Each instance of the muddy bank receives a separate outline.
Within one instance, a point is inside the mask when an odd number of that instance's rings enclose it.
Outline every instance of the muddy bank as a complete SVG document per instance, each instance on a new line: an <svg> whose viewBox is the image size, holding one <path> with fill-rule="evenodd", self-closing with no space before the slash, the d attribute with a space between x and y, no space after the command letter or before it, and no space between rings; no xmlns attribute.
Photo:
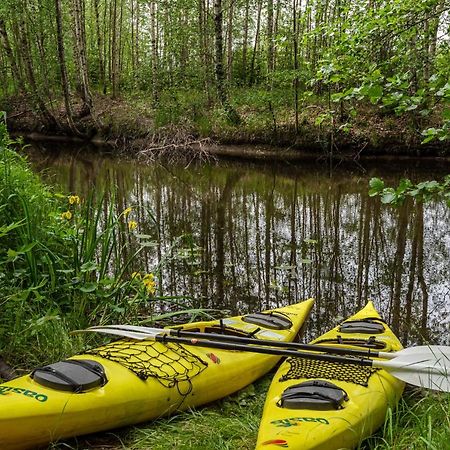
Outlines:
<svg viewBox="0 0 450 450"><path fill-rule="evenodd" d="M7 125L13 137L23 136L27 141L84 144L88 143L115 153L151 158L156 155L181 154L204 157L213 156L220 157L293 160L308 158L353 159L375 156L393 156L445 157L450 155L450 144L438 141L421 144L422 137L409 119L381 115L375 110L364 110L348 127L315 125L314 116L304 116L298 132L290 122L270 126L262 120L255 128L255 116L250 127L250 120L243 120L239 126L214 121L212 116L207 133L188 117L175 123L158 126L155 122L154 111L134 106L128 101L97 97L92 116L75 115L76 135L68 129L63 107L59 108L57 116L59 125L57 129L45 126L36 114L25 104L18 101L10 103L7 115Z"/></svg>

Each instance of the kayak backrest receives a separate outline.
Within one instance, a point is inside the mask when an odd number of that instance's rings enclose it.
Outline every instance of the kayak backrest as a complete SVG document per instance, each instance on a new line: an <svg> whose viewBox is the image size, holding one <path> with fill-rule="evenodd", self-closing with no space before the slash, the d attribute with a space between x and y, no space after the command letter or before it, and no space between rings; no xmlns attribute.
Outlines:
<svg viewBox="0 0 450 450"><path fill-rule="evenodd" d="M290 409L304 409L323 410L342 409L344 401L348 401L348 395L343 389L330 382L322 380L310 380L289 387L283 392L277 406Z"/></svg>
<svg viewBox="0 0 450 450"><path fill-rule="evenodd" d="M38 383L44 386L58 390L80 393L100 387L106 384L107 380L103 366L98 362L91 360L81 360L73 359L62 361L38 368L31 373L31 377Z"/></svg>
<svg viewBox="0 0 450 450"><path fill-rule="evenodd" d="M349 333L380 334L385 331L385 326L380 321L376 321L372 319L367 319L363 320L359 320L347 321L341 324L339 328L339 332L344 333Z"/></svg>
<svg viewBox="0 0 450 450"><path fill-rule="evenodd" d="M280 330L286 330L292 327L292 321L288 317L283 314L276 312L262 313L264 312L258 312L243 316L242 319L244 322L253 324L264 327L264 328Z"/></svg>

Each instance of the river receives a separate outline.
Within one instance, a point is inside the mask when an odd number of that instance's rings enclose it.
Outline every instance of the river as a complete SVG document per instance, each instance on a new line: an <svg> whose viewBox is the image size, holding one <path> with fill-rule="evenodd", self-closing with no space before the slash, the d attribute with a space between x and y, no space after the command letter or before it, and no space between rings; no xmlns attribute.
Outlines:
<svg viewBox="0 0 450 450"><path fill-rule="evenodd" d="M317 336L364 305L371 298L383 316L406 345L427 342L450 344L450 209L442 202L434 201L424 204L412 201L396 209L368 196L368 182L372 176L382 177L388 185L396 185L404 176L416 182L442 178L450 169L448 160L389 159L329 164L327 160L291 163L228 161L168 165L121 159L75 149L53 148L29 148L30 162L46 181L69 193L85 197L92 191L110 193L113 187L117 188L116 202L119 211L132 206L132 218L138 223L133 239L145 246L138 262L138 270L157 273L158 289L166 297L173 297L165 308L210 308L245 313L314 296L316 303L307 332L309 337Z"/></svg>

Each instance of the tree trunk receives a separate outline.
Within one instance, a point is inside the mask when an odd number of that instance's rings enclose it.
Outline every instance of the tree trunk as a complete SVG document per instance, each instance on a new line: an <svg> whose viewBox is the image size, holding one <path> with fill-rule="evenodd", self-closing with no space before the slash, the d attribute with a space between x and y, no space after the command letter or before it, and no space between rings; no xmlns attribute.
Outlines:
<svg viewBox="0 0 450 450"><path fill-rule="evenodd" d="M278 35L279 26L280 22L280 18L282 6L280 0L277 0L276 7L276 14L274 24L274 28L273 32L274 36L274 39L276 39ZM273 59L274 59L273 63L274 67L273 70L275 71L277 68L277 62L278 54L277 47L278 46L274 45L274 55Z"/></svg>
<svg viewBox="0 0 450 450"><path fill-rule="evenodd" d="M51 128L59 128L56 120L54 116L47 106L38 88L35 77L33 63L29 45L27 29L24 20L21 20L19 24L20 36L20 52L23 59L28 84L30 89L29 90L33 104L37 109L41 115L41 117L45 124Z"/></svg>
<svg viewBox="0 0 450 450"><path fill-rule="evenodd" d="M262 2L262 0L258 0L258 6L257 19L255 37L252 58L251 63L249 84L252 85L255 81L256 76L255 75L255 71L256 55L258 47L261 22Z"/></svg>
<svg viewBox="0 0 450 450"><path fill-rule="evenodd" d="M157 106L159 100L158 79L158 53L157 36L156 13L156 2L152 1L150 5L150 21L151 43L151 60L152 74L151 78L152 86L152 99L153 107Z"/></svg>
<svg viewBox="0 0 450 450"><path fill-rule="evenodd" d="M230 83L232 75L233 51L233 12L234 8L233 7L235 1L231 0L228 10L227 31L227 79Z"/></svg>
<svg viewBox="0 0 450 450"><path fill-rule="evenodd" d="M298 133L299 131L299 79L297 73L299 67L298 60L298 52L297 15L297 0L293 0L293 53L294 69L295 75L293 84L294 92L294 100L295 122L295 132Z"/></svg>
<svg viewBox="0 0 450 450"><path fill-rule="evenodd" d="M2 42L4 50L10 66L12 76L15 82L20 93L25 93L25 87L17 65L14 56L13 51L10 44L4 20L0 18L0 38Z"/></svg>
<svg viewBox="0 0 450 450"><path fill-rule="evenodd" d="M105 66L104 49L102 41L102 35L100 27L99 6L99 0L93 0L94 8L95 19L96 33L96 40L98 55L99 84L104 95L106 94L106 85Z"/></svg>
<svg viewBox="0 0 450 450"><path fill-rule="evenodd" d="M206 9L205 0L198 0L198 32L199 42L198 42L200 53L200 61L203 68L203 79L202 81L209 100L210 98L210 85L208 73L208 52L207 37L206 20L207 14Z"/></svg>
<svg viewBox="0 0 450 450"><path fill-rule="evenodd" d="M63 36L62 13L61 0L55 0L56 19L57 31L57 38L58 58L59 66L61 74L61 84L64 100L68 124L70 128L74 133L76 129L73 120L73 114L70 96L70 92L66 66L64 45Z"/></svg>
<svg viewBox="0 0 450 450"><path fill-rule="evenodd" d="M75 59L75 64L77 68L78 88L80 96L83 102L82 110L80 114L83 116L91 114L92 106L92 97L90 92L87 67L86 49L86 45L84 11L84 0L72 0L71 5L72 5L71 9L73 26L73 43Z"/></svg>
<svg viewBox="0 0 450 450"><path fill-rule="evenodd" d="M268 0L267 3L267 67L269 76L274 70L274 33L273 35L274 29L274 9L273 0Z"/></svg>
<svg viewBox="0 0 450 450"><path fill-rule="evenodd" d="M245 7L244 30L243 44L242 55L242 78L244 85L247 83L247 55L248 45L249 23L249 0L246 0Z"/></svg>
<svg viewBox="0 0 450 450"><path fill-rule="evenodd" d="M227 89L225 85L225 76L223 62L223 17L222 0L214 0L214 14L215 36L215 69L217 92L219 100L226 113L229 120L233 123L238 124L240 121L239 114L234 110L229 101Z"/></svg>
<svg viewBox="0 0 450 450"><path fill-rule="evenodd" d="M112 98L116 99L119 93L118 88L118 58L117 37L117 0L113 0L111 6L110 22L111 26L110 32L111 38L110 59L111 71L112 93Z"/></svg>
<svg viewBox="0 0 450 450"><path fill-rule="evenodd" d="M225 87L225 83L223 65L223 19L222 0L215 0L214 7L215 40L215 66L216 80L219 99L222 104L223 105L228 102L227 93Z"/></svg>

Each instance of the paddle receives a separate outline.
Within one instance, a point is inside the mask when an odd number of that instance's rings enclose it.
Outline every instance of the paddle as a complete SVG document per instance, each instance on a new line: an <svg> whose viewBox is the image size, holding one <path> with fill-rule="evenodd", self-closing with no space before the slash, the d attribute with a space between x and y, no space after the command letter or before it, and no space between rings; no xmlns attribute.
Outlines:
<svg viewBox="0 0 450 450"><path fill-rule="evenodd" d="M319 352L357 356L370 357L376 357L386 359L391 359L403 356L413 355L417 358L427 359L442 356L450 360L450 347L444 346L421 346L411 347L395 352L385 352L368 349L367 350L353 349L313 344L306 344L253 338L249 337L212 333L207 333L187 331L176 329L163 329L140 326L128 325L106 325L90 327L89 330L94 330L99 328L114 329L128 331L135 333L143 333L132 338L137 339L148 339L146 333L155 334L164 334L181 337L204 338L208 340L228 342L233 342L245 344L255 344L262 346L278 347ZM122 336L120 332L116 335ZM125 335L123 337L132 337Z"/></svg>
<svg viewBox="0 0 450 450"><path fill-rule="evenodd" d="M121 336L141 340L146 339L164 343L170 342L193 346L250 352L282 356L286 356L347 364L367 366L383 369L395 377L410 384L439 391L450 392L450 360L445 353L423 357L417 357L414 352L394 358L388 361L383 361L370 359L345 357L320 353L307 353L289 349L280 349L254 345L239 344L228 342L221 342L191 338L169 336L166 329L158 330L158 332L146 332L132 331L104 326L106 327L92 327L85 330L77 330L72 333L89 332L96 332Z"/></svg>

